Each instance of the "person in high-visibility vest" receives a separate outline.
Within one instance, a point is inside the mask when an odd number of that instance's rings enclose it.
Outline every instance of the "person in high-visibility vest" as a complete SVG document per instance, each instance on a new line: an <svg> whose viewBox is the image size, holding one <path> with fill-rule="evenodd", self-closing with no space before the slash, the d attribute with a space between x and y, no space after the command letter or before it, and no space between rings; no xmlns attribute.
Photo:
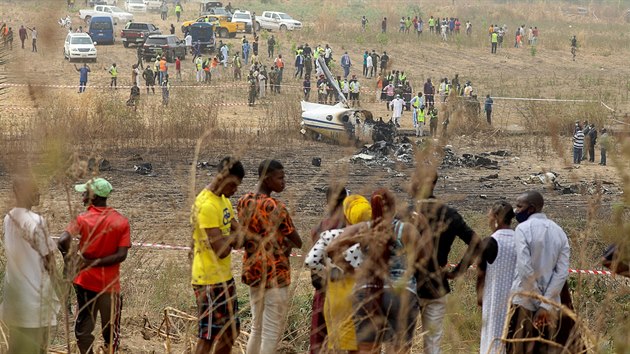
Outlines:
<svg viewBox="0 0 630 354"><path fill-rule="evenodd" d="M360 107L359 98L360 88L360 84L356 77L356 75L353 75L351 80L349 84L350 88L350 96L352 103L353 108L355 105Z"/></svg>
<svg viewBox="0 0 630 354"><path fill-rule="evenodd" d="M117 89L117 82L118 70L116 64L117 63L113 63L111 67L109 68L108 72L109 72L111 76L110 87L111 88Z"/></svg>
<svg viewBox="0 0 630 354"><path fill-rule="evenodd" d="M491 52L492 54L496 54L498 42L498 34L497 32L493 32L491 35Z"/></svg>
<svg viewBox="0 0 630 354"><path fill-rule="evenodd" d="M425 99L423 96L422 92L418 92L416 96L412 98L410 103L413 108L413 125L416 130L416 136L422 136L422 128L419 123L421 122L421 125L424 125L424 120L425 112L424 114L425 104Z"/></svg>
<svg viewBox="0 0 630 354"><path fill-rule="evenodd" d="M183 10L183 8L179 2L178 1L175 7L175 13L177 18L177 22L181 21L180 20L180 17Z"/></svg>
<svg viewBox="0 0 630 354"><path fill-rule="evenodd" d="M204 78L203 63L203 58L200 56L199 56L195 58L196 76L196 81L198 82L202 82Z"/></svg>

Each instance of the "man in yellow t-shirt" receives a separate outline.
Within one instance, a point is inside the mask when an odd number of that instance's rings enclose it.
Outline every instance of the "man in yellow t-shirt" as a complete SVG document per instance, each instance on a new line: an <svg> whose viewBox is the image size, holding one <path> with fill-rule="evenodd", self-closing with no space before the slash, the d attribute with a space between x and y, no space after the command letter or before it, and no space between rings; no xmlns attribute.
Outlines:
<svg viewBox="0 0 630 354"><path fill-rule="evenodd" d="M214 180L197 195L192 210L191 222L194 226L193 241L192 285L194 290L198 308L199 328L196 353L209 353L216 344L214 353L230 353L233 345L240 331L240 322L237 316L238 309L236 289L231 270L231 250L240 247L242 237L238 237L238 224L235 220L232 206L228 198L235 194L245 174L244 168L240 161L226 156L218 166L218 173Z"/></svg>

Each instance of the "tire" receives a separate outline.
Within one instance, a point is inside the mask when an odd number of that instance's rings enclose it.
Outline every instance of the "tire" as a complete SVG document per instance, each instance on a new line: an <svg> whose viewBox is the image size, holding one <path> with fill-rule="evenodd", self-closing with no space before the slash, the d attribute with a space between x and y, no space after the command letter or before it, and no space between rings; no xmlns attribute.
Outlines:
<svg viewBox="0 0 630 354"><path fill-rule="evenodd" d="M220 38L226 38L230 35L229 34L228 30L224 28L220 28L218 31L218 34Z"/></svg>
<svg viewBox="0 0 630 354"><path fill-rule="evenodd" d="M283 25L280 26L279 29L280 32L284 32L287 31L287 26L283 24Z"/></svg>
<svg viewBox="0 0 630 354"><path fill-rule="evenodd" d="M125 41L123 41L123 44L124 48L128 48L129 46L129 42Z"/></svg>

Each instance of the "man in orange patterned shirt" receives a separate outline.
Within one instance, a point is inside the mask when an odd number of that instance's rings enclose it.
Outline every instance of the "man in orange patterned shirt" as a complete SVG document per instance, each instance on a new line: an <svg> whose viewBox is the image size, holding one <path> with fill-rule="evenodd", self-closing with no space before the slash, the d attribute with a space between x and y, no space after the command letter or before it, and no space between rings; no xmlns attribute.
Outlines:
<svg viewBox="0 0 630 354"><path fill-rule="evenodd" d="M259 184L256 192L246 194L239 200L237 208L241 225L246 232L245 241L245 253L243 263L242 282L250 287L250 300L252 316L252 327L247 346L247 353L258 354L276 354L276 348L283 331L284 318L288 307L288 287L290 283L290 267L289 256L292 248L301 248L302 242L284 203L270 196L273 192L280 193L285 189L285 175L283 165L275 160L265 160L258 166Z"/></svg>

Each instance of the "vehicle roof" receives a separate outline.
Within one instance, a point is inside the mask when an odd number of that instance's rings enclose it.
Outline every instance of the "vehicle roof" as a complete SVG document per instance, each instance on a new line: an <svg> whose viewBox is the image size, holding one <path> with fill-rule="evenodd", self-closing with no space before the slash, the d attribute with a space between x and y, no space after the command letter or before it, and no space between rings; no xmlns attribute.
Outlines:
<svg viewBox="0 0 630 354"><path fill-rule="evenodd" d="M164 38L173 37L177 37L177 36L173 34L174 35L168 34L167 35L161 34L153 34L155 35L151 35L147 38Z"/></svg>
<svg viewBox="0 0 630 354"><path fill-rule="evenodd" d="M273 11L265 11L262 13L271 13L282 14L286 14L285 12Z"/></svg>
<svg viewBox="0 0 630 354"><path fill-rule="evenodd" d="M196 22L192 24L191 23L190 27L213 27L213 25L212 23L204 22Z"/></svg>
<svg viewBox="0 0 630 354"><path fill-rule="evenodd" d="M246 10L235 10L233 14L241 13L242 14L251 14L251 12Z"/></svg>
<svg viewBox="0 0 630 354"><path fill-rule="evenodd" d="M68 36L73 37L87 37L91 38L88 33L69 33Z"/></svg>
<svg viewBox="0 0 630 354"><path fill-rule="evenodd" d="M113 21L113 16L107 14L103 15L97 14L99 15L92 16L90 21L93 22L95 20L104 19L108 19Z"/></svg>

